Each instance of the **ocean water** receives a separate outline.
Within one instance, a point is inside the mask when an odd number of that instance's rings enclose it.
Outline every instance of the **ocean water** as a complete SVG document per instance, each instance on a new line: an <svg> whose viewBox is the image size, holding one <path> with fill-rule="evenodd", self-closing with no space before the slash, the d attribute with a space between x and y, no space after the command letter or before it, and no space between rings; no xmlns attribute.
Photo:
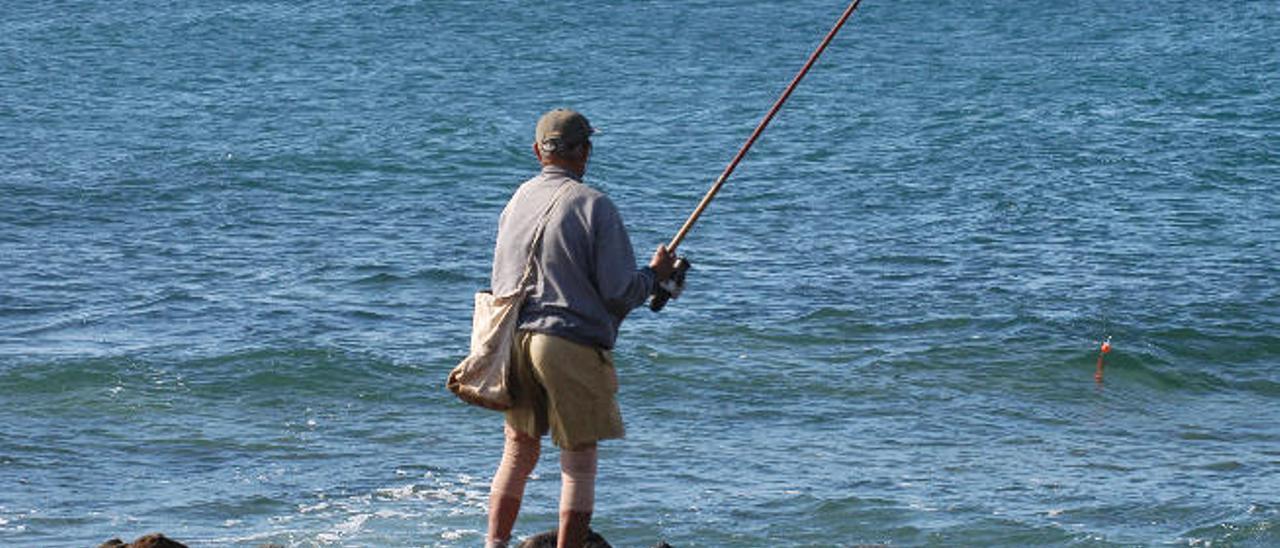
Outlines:
<svg viewBox="0 0 1280 548"><path fill-rule="evenodd" d="M616 353L628 439L603 444L595 527L617 546L902 546L1280 546L1280 4L1273 1L865 1L680 248L694 262L688 293L659 314L637 309L625 323ZM845 6L835 0L557 2L394 0L372 3L238 1L5 2L0 32L0 546L84 546L159 530L190 545L476 546L482 544L488 481L502 448L499 416L460 404L441 384L466 349L471 293L486 284L496 217L515 186L537 170L528 149L536 116L555 105L579 108L601 129L587 179L619 204L640 256L670 237ZM529 488L517 536L553 527L560 474L550 447ZM1100 342L1112 340L1102 384L1092 379Z"/></svg>

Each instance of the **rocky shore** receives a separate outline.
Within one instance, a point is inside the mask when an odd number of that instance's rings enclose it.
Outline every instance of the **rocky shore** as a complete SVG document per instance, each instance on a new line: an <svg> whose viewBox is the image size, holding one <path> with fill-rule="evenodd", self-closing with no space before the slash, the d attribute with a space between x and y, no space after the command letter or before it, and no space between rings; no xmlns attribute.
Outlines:
<svg viewBox="0 0 1280 548"><path fill-rule="evenodd" d="M188 548L187 545L169 538L162 534L154 533L137 538L131 543L127 543L117 537L101 544L98 548ZM284 548L282 545L274 544L264 544L257 548Z"/></svg>
<svg viewBox="0 0 1280 548"><path fill-rule="evenodd" d="M162 534L155 533L143 536L136 539L131 543L126 543L119 538L115 538L101 544L98 548L187 548L186 545L168 538Z"/></svg>
<svg viewBox="0 0 1280 548"><path fill-rule="evenodd" d="M117 537L101 544L98 548L188 548L185 544L178 542L158 533L154 533L137 538L131 543L126 543ZM528 538L519 544L519 548L556 548L557 533L554 529ZM591 531L583 548L612 548L610 544L600 535L594 531ZM673 548L665 542L660 542L653 548ZM279 545L267 544L259 548L284 548Z"/></svg>

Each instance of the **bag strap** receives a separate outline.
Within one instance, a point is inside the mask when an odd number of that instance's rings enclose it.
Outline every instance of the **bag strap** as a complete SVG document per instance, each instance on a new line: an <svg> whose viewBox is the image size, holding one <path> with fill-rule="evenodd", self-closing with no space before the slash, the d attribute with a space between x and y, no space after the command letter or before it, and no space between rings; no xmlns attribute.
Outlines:
<svg viewBox="0 0 1280 548"><path fill-rule="evenodd" d="M562 183L545 208L540 218L534 234L533 240L530 246L528 261L520 282L517 287L523 289L528 283L535 270L535 262L537 254L540 250L540 246L543 234L550 217L552 211L559 200L569 189L571 185L578 184L571 181L567 181Z"/></svg>

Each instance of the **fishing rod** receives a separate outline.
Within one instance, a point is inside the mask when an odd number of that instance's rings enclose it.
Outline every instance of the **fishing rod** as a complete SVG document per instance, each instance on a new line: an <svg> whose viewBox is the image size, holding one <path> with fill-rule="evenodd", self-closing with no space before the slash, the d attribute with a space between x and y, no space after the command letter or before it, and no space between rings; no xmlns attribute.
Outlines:
<svg viewBox="0 0 1280 548"><path fill-rule="evenodd" d="M861 0L853 0L781 94L702 199L666 247L667 251L673 253L680 244L748 151L784 104L797 86L860 4ZM689 266L689 262L682 257L676 261L676 269L671 279L660 286L650 304L651 311L659 311L666 304L667 300L678 294Z"/></svg>

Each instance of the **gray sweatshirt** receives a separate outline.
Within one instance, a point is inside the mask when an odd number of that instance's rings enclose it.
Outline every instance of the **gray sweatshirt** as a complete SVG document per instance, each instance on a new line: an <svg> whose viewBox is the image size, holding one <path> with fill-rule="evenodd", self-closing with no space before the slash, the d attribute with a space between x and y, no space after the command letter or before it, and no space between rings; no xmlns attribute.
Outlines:
<svg viewBox="0 0 1280 548"><path fill-rule="evenodd" d="M619 212L607 196L581 182L577 174L558 166L545 166L540 174L519 187L501 214L495 248L491 284L494 295L506 295L516 290L526 265L535 230L541 215L561 185L573 185L560 198L550 215L544 232L530 293L520 313L518 328L562 337L578 343L612 350L621 323L630 310L644 303L654 288L655 274L648 266L637 269L633 249Z"/></svg>

